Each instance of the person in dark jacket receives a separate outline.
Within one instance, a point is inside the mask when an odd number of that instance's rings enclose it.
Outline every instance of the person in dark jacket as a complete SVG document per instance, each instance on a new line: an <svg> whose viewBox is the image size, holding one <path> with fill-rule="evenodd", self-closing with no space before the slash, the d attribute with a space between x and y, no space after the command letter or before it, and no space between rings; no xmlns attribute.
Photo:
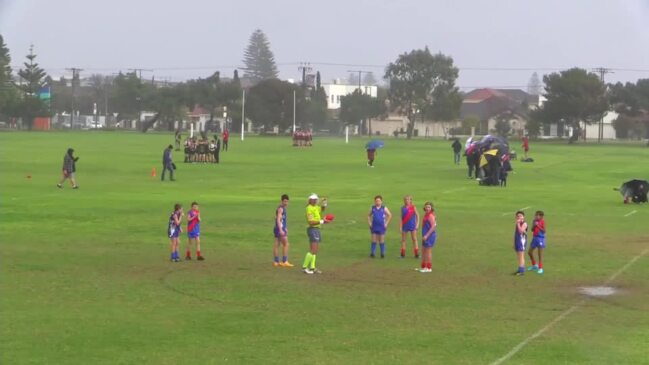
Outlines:
<svg viewBox="0 0 649 365"><path fill-rule="evenodd" d="M216 138L216 147L214 151L214 162L218 164L220 161L220 155L221 143L219 138Z"/></svg>
<svg viewBox="0 0 649 365"><path fill-rule="evenodd" d="M61 180L57 185L58 188L62 188L65 180L70 179L71 184L73 189L78 189L78 186L76 182L76 175L75 177L76 169L76 162L80 158L73 156L74 150L75 149L69 148L66 153L64 157L63 166L62 170L63 176Z"/></svg>
<svg viewBox="0 0 649 365"><path fill-rule="evenodd" d="M452 147L454 154L454 163L459 166L461 159L461 155L462 145L456 137L453 143L451 147Z"/></svg>
<svg viewBox="0 0 649 365"><path fill-rule="evenodd" d="M172 160L172 153L173 147L174 146L170 145L164 150L163 155L163 169L161 177L161 180L164 181L166 171L169 170L170 174L170 181L174 181L175 180L173 176L174 172L174 164Z"/></svg>

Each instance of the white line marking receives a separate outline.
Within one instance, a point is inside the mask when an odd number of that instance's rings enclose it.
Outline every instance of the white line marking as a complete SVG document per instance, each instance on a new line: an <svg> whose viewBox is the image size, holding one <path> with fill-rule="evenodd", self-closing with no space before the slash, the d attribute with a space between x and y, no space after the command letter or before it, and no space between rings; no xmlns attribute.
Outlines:
<svg viewBox="0 0 649 365"><path fill-rule="evenodd" d="M579 308L582 304L591 299L591 297L586 297L566 310L545 326L524 340L502 357L491 363L491 365L498 365L508 360L517 353L530 342L540 336L559 322ZM605 281L603 285L608 285L638 260L649 252L649 248L647 248L638 255L634 257L626 264Z"/></svg>
<svg viewBox="0 0 649 365"><path fill-rule="evenodd" d="M638 210L634 210L624 215L624 217L627 217L632 215L638 212L636 211Z"/></svg>

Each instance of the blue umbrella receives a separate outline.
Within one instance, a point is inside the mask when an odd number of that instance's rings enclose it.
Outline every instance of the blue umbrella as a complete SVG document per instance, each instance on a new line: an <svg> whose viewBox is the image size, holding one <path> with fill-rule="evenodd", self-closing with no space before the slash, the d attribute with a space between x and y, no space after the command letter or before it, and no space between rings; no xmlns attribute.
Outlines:
<svg viewBox="0 0 649 365"><path fill-rule="evenodd" d="M365 145L366 149L376 149L381 148L384 146L384 142L381 140L371 140Z"/></svg>

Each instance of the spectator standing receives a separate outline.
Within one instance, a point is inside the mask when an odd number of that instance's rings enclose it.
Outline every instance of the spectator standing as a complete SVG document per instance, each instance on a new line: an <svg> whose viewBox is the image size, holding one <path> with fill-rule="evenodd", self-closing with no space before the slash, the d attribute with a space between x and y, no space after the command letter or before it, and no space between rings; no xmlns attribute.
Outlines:
<svg viewBox="0 0 649 365"><path fill-rule="evenodd" d="M222 147L223 145L223 151L227 151L228 150L229 136L229 131L226 129L225 129L222 135L223 141Z"/></svg>
<svg viewBox="0 0 649 365"><path fill-rule="evenodd" d="M461 156L460 154L462 149L462 145L461 144L457 138L455 138L453 143L451 147L452 147L454 154L454 162L457 166L458 165L460 164Z"/></svg>
<svg viewBox="0 0 649 365"><path fill-rule="evenodd" d="M61 180L57 185L58 188L62 188L65 180L70 179L71 184L73 189L78 189L78 186L76 182L76 175L75 177L76 169L76 163L79 158L73 155L75 149L69 148L66 153L64 157L62 172L63 176Z"/></svg>

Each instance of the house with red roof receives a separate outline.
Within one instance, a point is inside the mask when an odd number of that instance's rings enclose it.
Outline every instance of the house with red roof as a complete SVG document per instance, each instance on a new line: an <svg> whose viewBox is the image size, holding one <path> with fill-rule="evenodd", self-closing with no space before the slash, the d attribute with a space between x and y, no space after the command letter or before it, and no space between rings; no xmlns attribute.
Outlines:
<svg viewBox="0 0 649 365"><path fill-rule="evenodd" d="M474 118L479 121L479 125L476 131L479 134L485 134L494 133L496 124L498 120L505 120L509 122L511 134L522 135L528 120L529 111L539 106L540 100L539 96L529 94L524 91L520 90L482 88L473 90L465 95L461 106L460 113L461 119Z"/></svg>

